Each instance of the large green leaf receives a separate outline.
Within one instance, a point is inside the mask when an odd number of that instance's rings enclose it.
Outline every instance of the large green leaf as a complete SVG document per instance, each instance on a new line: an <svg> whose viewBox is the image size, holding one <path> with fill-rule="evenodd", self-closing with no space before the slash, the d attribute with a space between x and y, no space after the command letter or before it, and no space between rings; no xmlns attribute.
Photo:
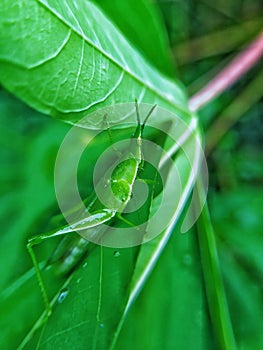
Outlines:
<svg viewBox="0 0 263 350"><path fill-rule="evenodd" d="M180 84L170 81L162 75L135 50L99 8L89 1L32 1L15 3L5 0L1 9L0 65L1 81L4 86L28 103L43 112L73 123L89 112L99 108L120 102L133 101L135 97L144 102L157 103L175 113L189 125L192 121L193 135L187 135L189 152L195 154L195 138L200 143L200 135L196 121L188 111L186 96ZM38 317L42 318L41 313L40 294L33 281L32 270L14 283L3 294L4 311L11 316L17 314L17 338L13 339L9 328L5 329L5 344L14 349L26 334L22 344L31 349L35 348L37 343L42 349L59 348L71 348L77 343L79 349L86 349L88 344L91 348L106 348L115 342L127 313L139 294L170 237L184 207L193 185L194 180L191 176L191 167L187 160L187 156L182 153L175 159L182 178L183 195L170 226L154 241L139 248L124 249L117 252L109 248L94 249L86 259L85 263L73 272L68 280L56 281L53 276L44 274L49 291L53 298L54 311L41 333L32 334L37 331ZM32 292L36 300L37 309L28 316L28 321L22 324ZM66 299L60 305L58 295L63 284L68 290ZM45 154L53 138L45 140L46 133L43 129L43 145ZM15 303L17 299L23 300L19 312ZM43 248L37 249L44 260ZM25 219L23 234L29 224ZM178 138L185 135L178 130ZM46 249L46 259L51 254ZM27 201L31 206L35 199ZM200 285L196 285L200 297ZM44 229L39 225L35 231ZM54 128L54 138L58 134ZM3 314L2 325L6 321ZM173 150L173 144L168 147ZM194 269L194 274L199 273Z"/></svg>
<svg viewBox="0 0 263 350"><path fill-rule="evenodd" d="M1 5L0 38L0 74L2 84L25 101L39 110L71 122L78 120L92 107L96 109L105 105L133 101L135 97L140 101L154 103L170 109L186 117L187 113L187 102L181 86L169 80L156 71L129 43L103 13L91 1L38 1L33 0L16 3L7 0Z"/></svg>
<svg viewBox="0 0 263 350"><path fill-rule="evenodd" d="M36 320L37 315L43 311L43 305L30 260L26 251L26 240L30 234L46 228L50 217L50 206L54 205L56 199L53 184L53 178L51 170L54 165L56 153L62 140L70 127L66 124L57 122L35 112L2 90L0 94L1 128L1 149L0 153L1 167L1 201L0 199L2 233L0 239L0 252L1 294L0 298L1 310L0 321L1 327L0 348L15 349L24 336L26 332ZM55 242L50 241L42 247L43 258L48 256Z"/></svg>
<svg viewBox="0 0 263 350"><path fill-rule="evenodd" d="M209 317L207 313L206 297L204 291L200 259L196 243L196 237L194 231L189 231L186 235L182 235L175 230L148 282L128 314L118 339L116 349L161 349L195 349L200 350L216 348L211 331L211 326Z"/></svg>
<svg viewBox="0 0 263 350"><path fill-rule="evenodd" d="M3 347L8 343L10 348L15 348L25 335L23 343L27 349L35 349L38 343L41 349L49 349L53 347L64 348L71 348L78 344L78 349L95 348L108 348L111 343L116 341L124 319L145 283L152 269L157 262L172 232L172 226L156 239L138 248L123 249L97 248L91 251L81 266L74 271L64 286L68 292L66 299L61 303L58 297L63 281L56 281L53 276L44 275L50 293L53 297L53 313L41 333L37 331L37 320L43 310L40 293L32 269L4 291L2 301L2 326L4 337ZM194 311L198 326L195 330L195 335L199 340L201 349L204 323L207 324L205 312L201 316L199 323L198 316L203 307L202 284L199 280L200 266L193 263L188 264L192 248L188 252L187 244L195 245L190 236L181 236L176 234L173 241L178 247L178 251L168 254L163 267L168 275L171 266L178 279L175 285L171 285L167 296L164 292L160 298L159 306L155 311L163 309L161 299L168 301L175 290L178 298L172 305L174 312L187 295L185 293L190 279L197 297L193 300ZM177 313L168 314L173 320L170 326L170 336L174 326L178 327L179 320L185 309L179 308ZM43 129L43 141L44 155L53 139L44 139L50 135ZM147 297L151 303L158 290L159 277L163 284L165 279L159 269L156 288L152 293L152 298ZM10 328L5 321L11 322L13 316L17 318L16 327ZM19 230L15 227L12 232L24 238L25 230ZM46 250L42 252L43 243L38 251L44 257L49 257L51 253ZM186 278L180 259L189 267ZM190 309L184 322L191 323L191 311ZM163 332L155 333L159 344ZM34 205L34 197L29 201L28 205ZM34 181L38 181L40 174L36 173ZM15 265L17 256L12 255L13 263ZM170 337L167 341L167 347L173 341ZM185 179L187 184L187 167L185 167ZM180 168L184 172L183 159ZM193 289L189 289L189 298L191 296ZM155 328L158 326L158 313ZM11 337L15 330L16 338ZM184 337L182 337L178 344L183 342ZM39 162L45 161L39 156ZM131 316L135 321L138 316ZM39 148L35 147L36 155ZM41 196L44 202L46 196ZM30 310L28 305L34 305ZM177 335L181 334L179 327ZM147 336L142 342L147 342ZM169 251L174 249L172 244ZM138 344L142 344L139 337ZM20 300L18 309L17 300ZM24 225L28 224L26 218ZM42 168L41 162L38 167ZM183 200L180 205L184 205Z"/></svg>

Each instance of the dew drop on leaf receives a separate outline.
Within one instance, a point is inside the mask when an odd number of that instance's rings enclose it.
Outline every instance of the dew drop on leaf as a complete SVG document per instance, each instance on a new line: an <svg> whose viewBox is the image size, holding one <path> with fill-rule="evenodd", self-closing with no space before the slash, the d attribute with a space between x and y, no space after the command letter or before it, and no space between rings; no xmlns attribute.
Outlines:
<svg viewBox="0 0 263 350"><path fill-rule="evenodd" d="M193 260L191 255L189 254L185 254L183 257L183 262L185 266L189 266L191 265Z"/></svg>
<svg viewBox="0 0 263 350"><path fill-rule="evenodd" d="M63 289L62 289L58 297L58 303L62 303L65 299L67 296L69 292L69 288L65 288Z"/></svg>

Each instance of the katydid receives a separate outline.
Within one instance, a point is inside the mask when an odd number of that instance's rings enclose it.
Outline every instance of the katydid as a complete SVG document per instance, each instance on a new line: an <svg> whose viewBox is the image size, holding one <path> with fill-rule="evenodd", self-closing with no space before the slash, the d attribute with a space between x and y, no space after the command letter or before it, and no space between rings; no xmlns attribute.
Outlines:
<svg viewBox="0 0 263 350"><path fill-rule="evenodd" d="M107 223L115 217L119 217L131 199L134 185L140 167L143 161L142 148L142 134L146 123L156 106L156 104L150 109L142 124L140 118L138 104L135 100L136 113L138 125L130 141L131 142L128 153L123 155L118 164L113 171L105 189L105 197L108 198L106 208L96 197L88 206L85 216L73 223L60 229L46 233L39 234L32 237L28 240L27 248L32 260L45 305L46 309L46 319L51 313L51 308L36 256L32 247L52 237L65 235L77 231L92 229L94 235L101 235L105 230L102 224ZM64 261L60 263L62 271L70 271L76 264L79 259L85 252L89 242L83 238L79 237L74 240L72 236L72 246L77 249L71 249L67 256L64 257Z"/></svg>

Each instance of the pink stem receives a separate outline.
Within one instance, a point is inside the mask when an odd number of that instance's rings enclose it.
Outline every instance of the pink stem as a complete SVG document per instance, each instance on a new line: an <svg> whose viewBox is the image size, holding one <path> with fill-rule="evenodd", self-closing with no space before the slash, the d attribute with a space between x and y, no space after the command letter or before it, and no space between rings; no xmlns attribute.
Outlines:
<svg viewBox="0 0 263 350"><path fill-rule="evenodd" d="M250 69L257 63L263 55L263 30L258 37L243 51L239 54L213 79L202 89L200 91L190 98L189 107L191 111L197 111L224 91L229 87Z"/></svg>

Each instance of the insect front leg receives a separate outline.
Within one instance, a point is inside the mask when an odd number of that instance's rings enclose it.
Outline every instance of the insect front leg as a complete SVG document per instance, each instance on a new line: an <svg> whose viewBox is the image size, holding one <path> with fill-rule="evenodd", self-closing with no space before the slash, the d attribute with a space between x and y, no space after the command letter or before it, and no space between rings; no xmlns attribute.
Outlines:
<svg viewBox="0 0 263 350"><path fill-rule="evenodd" d="M31 258L36 274L38 282L41 292L44 302L46 312L45 315L43 322L45 322L51 314L51 306L48 297L46 289L44 283L39 266L35 253L33 249L33 246L41 242L37 241L39 240L41 235L38 235L33 237L28 241L27 245L27 249Z"/></svg>
<svg viewBox="0 0 263 350"><path fill-rule="evenodd" d="M45 322L51 314L52 310L49 300L47 292L44 281L42 277L41 271L34 251L33 246L37 245L43 242L48 239L61 235L72 232L74 232L74 230L70 229L69 225L68 227L62 228L61 230L53 231L36 235L32 237L28 240L27 247L27 249L31 258L36 274L36 275L41 292L46 310L45 315L43 322Z"/></svg>
<svg viewBox="0 0 263 350"><path fill-rule="evenodd" d="M34 236L29 239L27 245L27 249L32 260L40 288L43 298L46 310L45 320L50 316L51 312L51 307L46 289L35 253L33 249L33 246L37 245L48 239L58 236L61 236L81 230L93 229L108 221L115 216L116 212L113 210L105 209L105 208L96 211L92 214L85 217L80 220L75 222L68 226L63 227L58 230L40 234Z"/></svg>

